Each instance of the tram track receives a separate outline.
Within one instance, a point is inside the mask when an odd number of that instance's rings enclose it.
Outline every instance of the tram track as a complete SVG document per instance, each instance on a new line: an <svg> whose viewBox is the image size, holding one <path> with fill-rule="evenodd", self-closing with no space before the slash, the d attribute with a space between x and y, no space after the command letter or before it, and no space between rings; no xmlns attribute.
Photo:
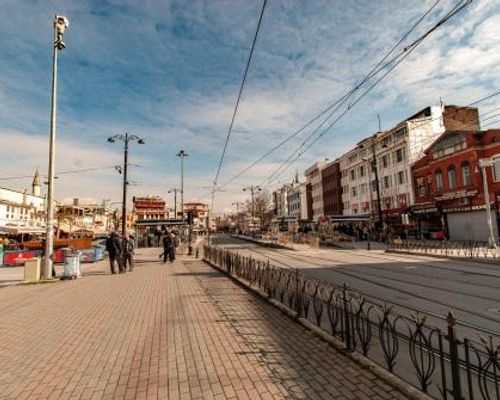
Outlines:
<svg viewBox="0 0 500 400"><path fill-rule="evenodd" d="M323 265L319 265L311 260L317 259L323 261L335 262L335 260L311 255L298 256L278 249L268 250L262 250L256 246L251 248L245 247L241 249L258 254L262 257L268 259L279 266L288 268L292 268L289 263L276 257L276 255L280 257L315 265L324 269L323 273L332 276L336 274L360 281L364 283L385 289L393 292L397 294L406 296L426 302L431 302L436 305L468 314L485 321L496 324L500 324L500 318L497 318L492 315L467 307L436 299L432 299L427 296L409 290L396 287L383 280L397 282L395 279L372 275L368 279L352 271L341 270L338 268L328 268ZM367 293L366 290L360 290L353 285L349 285L352 290L377 300L382 301L388 300L392 304L406 308L414 308L416 307L400 303L389 298L385 299L379 296ZM492 330L474 323L468 322L460 322L461 325L480 330L496 336L500 335L497 330ZM488 301L498 302L498 300L483 296L471 295L462 291L455 291L448 291L461 296L465 295ZM443 289L435 287L401 280L397 283L411 284L420 287L432 290L436 290ZM425 307L426 309L417 310L443 320L444 316L430 310ZM305 267L301 271L317 279L325 280L324 276L320 277L312 273ZM376 256L375 258L391 260L391 258ZM461 283L471 284L472 283L462 281ZM333 283L339 284L332 279ZM362 275L367 275L364 271ZM269 253L278 253L274 255Z"/></svg>

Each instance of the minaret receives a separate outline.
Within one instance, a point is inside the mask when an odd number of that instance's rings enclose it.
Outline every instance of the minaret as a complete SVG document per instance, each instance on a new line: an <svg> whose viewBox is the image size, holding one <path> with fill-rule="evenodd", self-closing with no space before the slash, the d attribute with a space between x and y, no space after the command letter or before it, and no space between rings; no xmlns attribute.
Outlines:
<svg viewBox="0 0 500 400"><path fill-rule="evenodd" d="M41 186L39 172L37 167L35 173L32 184L32 195L37 196L41 196Z"/></svg>

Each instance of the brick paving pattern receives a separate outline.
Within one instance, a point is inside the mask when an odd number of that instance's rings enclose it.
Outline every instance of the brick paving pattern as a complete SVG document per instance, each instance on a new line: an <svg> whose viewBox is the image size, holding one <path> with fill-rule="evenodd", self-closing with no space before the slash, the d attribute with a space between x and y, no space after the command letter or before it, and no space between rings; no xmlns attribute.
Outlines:
<svg viewBox="0 0 500 400"><path fill-rule="evenodd" d="M134 273L110 276L105 262L90 268L83 279L52 284L0 288L0 399L368 399L403 399L402 395L295 323L263 300L253 295L198 260L181 256L174 264L162 265L158 261L159 250L140 250Z"/></svg>

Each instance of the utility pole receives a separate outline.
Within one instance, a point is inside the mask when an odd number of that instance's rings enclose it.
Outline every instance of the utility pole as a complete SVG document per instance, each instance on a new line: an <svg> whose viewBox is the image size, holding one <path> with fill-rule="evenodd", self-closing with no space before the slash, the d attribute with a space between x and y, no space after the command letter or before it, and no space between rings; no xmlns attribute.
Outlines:
<svg viewBox="0 0 500 400"><path fill-rule="evenodd" d="M242 190L245 191L249 190L251 194L251 213L252 227L254 227L255 209L255 204L254 206L255 198L255 193L256 191L260 191L263 189L259 186L257 186L251 185L251 186L243 188Z"/></svg>
<svg viewBox="0 0 500 400"><path fill-rule="evenodd" d="M184 221L184 158L189 156L188 155L184 150L180 150L177 156L180 157L181 163L181 187L180 191L181 195L181 207L182 221Z"/></svg>
<svg viewBox="0 0 500 400"><path fill-rule="evenodd" d="M127 132L126 131L124 135L120 134L109 137L107 140L110 143L114 143L118 140L124 141L124 159L122 168L117 167L118 172L123 174L122 193L122 207L121 230L122 237L123 239L126 233L127 211L127 185L129 184L127 179L128 171L128 147L130 141L137 141L138 144L145 144L144 140L135 135L131 135Z"/></svg>
<svg viewBox="0 0 500 400"><path fill-rule="evenodd" d="M239 205L242 203L238 201L234 202L233 201L232 205L236 205L237 215L237 222L238 234L240 231L240 220L239 209Z"/></svg>
<svg viewBox="0 0 500 400"><path fill-rule="evenodd" d="M174 194L174 219L177 219L177 193L179 190L178 188L174 188L169 190L168 191L169 194L173 192Z"/></svg>
<svg viewBox="0 0 500 400"><path fill-rule="evenodd" d="M53 54L52 98L50 129L49 152L48 184L47 203L46 236L44 254L44 261L42 273L43 279L50 279L53 271L53 249L54 233L53 229L54 219L54 191L55 169L55 147L56 133L57 111L57 58L58 50L62 51L66 47L62 40L64 32L69 25L68 19L64 16L56 15L53 23L54 31Z"/></svg>
<svg viewBox="0 0 500 400"><path fill-rule="evenodd" d="M490 201L486 167L493 167L494 164L492 158L479 159L479 166L482 171L482 176L484 193L486 214L487 214L487 223L489 231L489 244L493 246L496 242L495 237L493 230L493 227L491 213L491 206Z"/></svg>

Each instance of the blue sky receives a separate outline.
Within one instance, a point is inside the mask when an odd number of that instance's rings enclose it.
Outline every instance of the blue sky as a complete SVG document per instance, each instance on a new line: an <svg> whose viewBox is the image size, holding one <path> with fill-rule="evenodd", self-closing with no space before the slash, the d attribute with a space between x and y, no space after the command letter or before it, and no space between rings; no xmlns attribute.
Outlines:
<svg viewBox="0 0 500 400"><path fill-rule="evenodd" d="M167 197L167 190L178 185L179 165L175 153L183 147L189 154L186 164L186 198L208 200L208 188L213 180L262 2L237 0L228 1L106 0L87 1L23 0L3 0L0 4L0 111L0 178L31 174L36 166L46 174L47 164L50 104L52 20L55 13L65 14L71 22L64 38L67 48L59 57L59 73L57 169L61 171L120 164L121 147L106 143L106 137L126 130L146 139L146 146L132 145L130 162L141 165L131 169L131 194L158 194ZM269 0L220 181L224 182L287 135L298 128L354 84L434 1L411 1ZM500 4L494 1L476 0L472 5L434 34L306 154L284 179L319 158L334 158L377 128L377 113L381 116L383 128L387 128L429 104L466 104L500 88ZM61 176L57 182L57 198L87 197L99 201L103 198L120 199L120 176L110 168L102 171ZM299 137L217 195L216 211L226 211L234 201L246 198L240 187L246 184L260 184L300 141ZM453 5L456 1L441 1L421 27L421 32ZM0 186L22 188L30 184L29 179L3 179ZM485 112L498 106L498 100L483 104Z"/></svg>

